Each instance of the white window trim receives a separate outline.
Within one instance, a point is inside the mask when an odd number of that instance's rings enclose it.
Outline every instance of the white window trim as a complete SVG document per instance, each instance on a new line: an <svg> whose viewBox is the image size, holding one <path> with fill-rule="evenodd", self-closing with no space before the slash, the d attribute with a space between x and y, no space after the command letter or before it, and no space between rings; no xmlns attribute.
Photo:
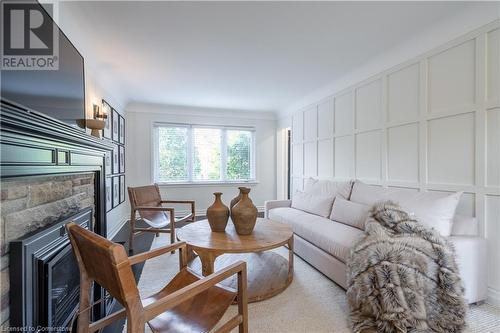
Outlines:
<svg viewBox="0 0 500 333"><path fill-rule="evenodd" d="M240 185L255 185L259 183L256 178L256 154L255 150L256 144L254 127L236 126L224 126L197 124L176 123L152 122L152 152L153 160L151 173L152 177L152 182L162 186L177 187L225 185L229 186ZM227 159L227 150L226 135L223 133L221 140L221 176L222 180L205 181L193 180L193 139L192 128L215 128L223 131L230 130L241 130L251 132L250 171L251 178L247 180L224 180L226 177L226 169L225 167ZM188 133L188 140L189 144L187 148L188 160L188 176L190 180L184 181L158 181L158 145L159 141L158 134L158 127L184 127L189 128Z"/></svg>

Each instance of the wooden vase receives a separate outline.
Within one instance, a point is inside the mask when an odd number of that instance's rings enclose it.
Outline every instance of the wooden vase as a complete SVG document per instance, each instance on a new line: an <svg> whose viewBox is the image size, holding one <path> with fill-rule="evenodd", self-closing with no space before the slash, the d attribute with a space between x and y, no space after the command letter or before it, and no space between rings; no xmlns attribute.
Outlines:
<svg viewBox="0 0 500 333"><path fill-rule="evenodd" d="M213 232L224 232L227 225L228 220L230 213L228 207L224 205L221 199L221 192L214 193L215 199L214 203L208 208L206 213L209 224Z"/></svg>
<svg viewBox="0 0 500 333"><path fill-rule="evenodd" d="M231 211L232 220L235 227L236 232L241 235L247 235L251 234L255 226L257 218L258 211L256 207L253 203L249 196L250 188L240 188L241 198L234 206Z"/></svg>
<svg viewBox="0 0 500 333"><path fill-rule="evenodd" d="M242 196L242 189L244 189L247 187L238 187L239 191L240 191L238 195L231 200L230 205L230 211L232 211L232 209L240 200Z"/></svg>

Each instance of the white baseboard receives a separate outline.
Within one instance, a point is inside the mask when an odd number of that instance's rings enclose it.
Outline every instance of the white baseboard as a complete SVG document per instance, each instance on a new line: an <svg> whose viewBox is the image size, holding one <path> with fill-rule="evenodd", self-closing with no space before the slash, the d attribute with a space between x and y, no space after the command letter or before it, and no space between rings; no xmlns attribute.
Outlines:
<svg viewBox="0 0 500 333"><path fill-rule="evenodd" d="M108 231L107 234L107 238L109 239L113 239L116 235L124 226L128 221L130 217L124 216L120 221L113 229Z"/></svg>
<svg viewBox="0 0 500 333"><path fill-rule="evenodd" d="M496 290L492 288L488 288L488 294L487 303L500 307L500 291Z"/></svg>

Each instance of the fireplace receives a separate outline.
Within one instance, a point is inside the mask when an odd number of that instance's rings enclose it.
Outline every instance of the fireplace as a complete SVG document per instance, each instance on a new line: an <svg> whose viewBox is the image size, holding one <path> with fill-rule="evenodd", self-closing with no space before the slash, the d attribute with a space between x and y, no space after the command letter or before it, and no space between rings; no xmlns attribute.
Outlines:
<svg viewBox="0 0 500 333"><path fill-rule="evenodd" d="M79 273L78 266L70 246L66 246L61 252L46 264L47 269L44 278L45 285L43 289L46 293L42 301L45 306L46 312L42 314L43 318L47 318L46 323L47 327L68 327L74 312L78 306L79 288Z"/></svg>
<svg viewBox="0 0 500 333"><path fill-rule="evenodd" d="M15 327L44 328L58 329L62 331L66 330L78 305L79 293L79 270L69 242L68 236L64 227L68 222L72 221L88 229L92 229L93 210L88 208L79 213L10 243L11 258L12 262L11 267L11 325Z"/></svg>
<svg viewBox="0 0 500 333"><path fill-rule="evenodd" d="M64 227L65 223L73 220L100 235L107 237L105 202L105 156L114 149L111 145L46 116L33 113L1 101L0 134L1 211L0 216L0 330L5 331L37 328L45 332L48 326L52 332L58 327L65 329L78 303L79 275ZM91 310L94 321L104 317L112 307L112 302L101 302ZM92 298L98 300L104 297L104 289L94 283Z"/></svg>

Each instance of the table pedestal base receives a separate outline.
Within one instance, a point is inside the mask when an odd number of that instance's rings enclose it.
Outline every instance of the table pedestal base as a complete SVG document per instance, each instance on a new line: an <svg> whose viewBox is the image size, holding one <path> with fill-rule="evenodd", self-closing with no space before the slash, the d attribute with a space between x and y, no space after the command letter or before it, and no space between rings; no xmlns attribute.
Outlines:
<svg viewBox="0 0 500 333"><path fill-rule="evenodd" d="M286 289L292 281L293 277L293 263L288 262L285 258L278 254L273 252L262 252L258 253L226 254L219 255L215 261L215 272L239 260L247 261L248 297L248 302L256 302L264 300L274 296ZM198 256L189 263L189 267L199 274L202 275L202 265ZM237 289L237 278L234 276L224 281L220 284Z"/></svg>

